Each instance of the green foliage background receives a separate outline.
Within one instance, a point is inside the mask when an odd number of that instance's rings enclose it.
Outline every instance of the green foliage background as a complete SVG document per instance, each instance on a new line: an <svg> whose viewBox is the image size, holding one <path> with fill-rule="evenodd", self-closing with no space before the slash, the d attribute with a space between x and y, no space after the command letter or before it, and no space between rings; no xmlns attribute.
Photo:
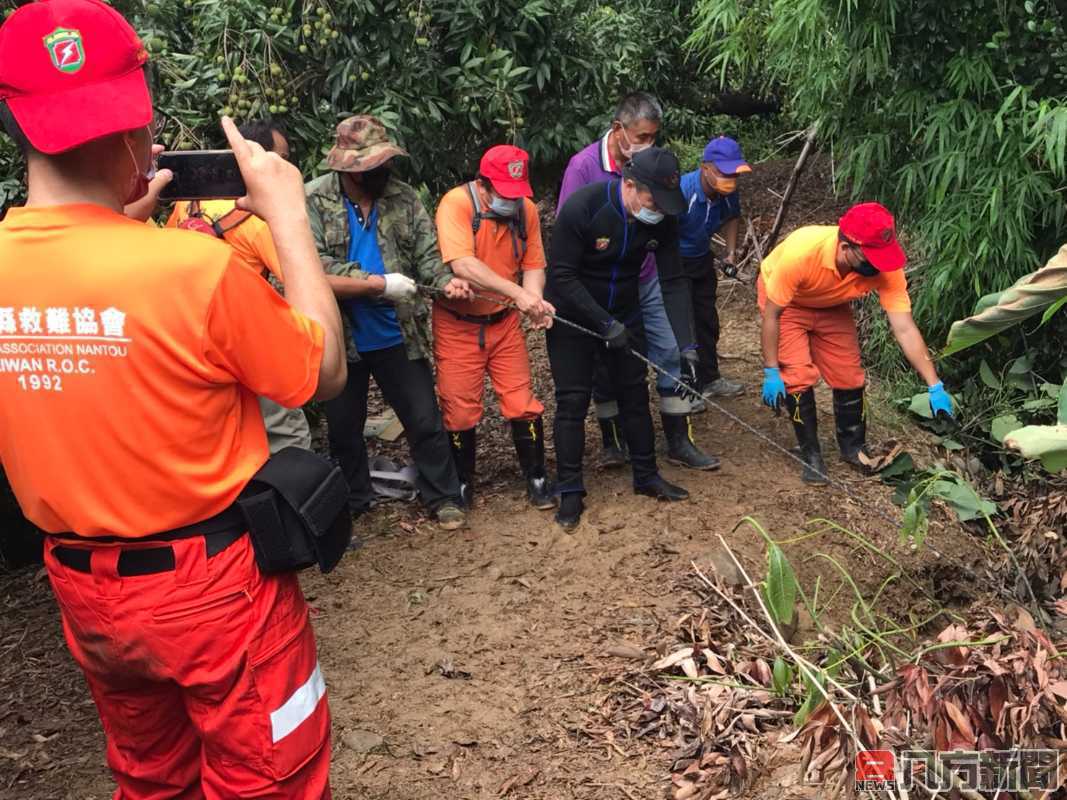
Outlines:
<svg viewBox="0 0 1067 800"><path fill-rule="evenodd" d="M161 138L171 148L220 146L217 118L226 110L240 120L272 115L286 122L308 177L316 171L338 120L353 113L375 113L411 153L408 176L436 193L471 174L483 148L508 140L528 149L537 165L556 163L597 136L609 120L614 101L624 92L640 87L661 95L669 111L668 123L672 137L707 136L703 92L686 87L684 97L677 96L693 66L682 49L688 30L682 5L656 0L630 0L610 4L587 0L173 0L111 0L142 35L153 59L156 104L166 121ZM0 150L0 203L19 195L17 163L10 149Z"/></svg>
<svg viewBox="0 0 1067 800"><path fill-rule="evenodd" d="M783 92L796 125L819 124L821 146L837 158L839 179L858 197L880 200L896 211L913 253L916 316L932 344L942 341L952 321L967 315L980 295L1002 289L1043 263L1063 241L1065 165L1067 145L1067 3L1044 0L956 0L697 0L691 44L718 80L762 85Z"/></svg>

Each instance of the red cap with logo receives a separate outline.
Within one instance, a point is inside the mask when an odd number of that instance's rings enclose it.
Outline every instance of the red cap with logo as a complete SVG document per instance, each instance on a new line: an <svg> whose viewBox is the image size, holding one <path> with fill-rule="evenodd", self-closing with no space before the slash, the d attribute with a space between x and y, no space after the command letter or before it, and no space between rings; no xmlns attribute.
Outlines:
<svg viewBox="0 0 1067 800"><path fill-rule="evenodd" d="M890 272L903 268L906 263L906 256L896 237L894 216L880 203L869 202L856 205L849 209L839 220L839 230L842 236L850 242L859 246L867 260L879 271Z"/></svg>
<svg viewBox="0 0 1067 800"><path fill-rule="evenodd" d="M527 152L520 148L510 145L497 145L486 151L480 162L480 173L489 179L495 191L508 200L523 197L532 197L533 193L529 180L529 157Z"/></svg>
<svg viewBox="0 0 1067 800"><path fill-rule="evenodd" d="M142 69L149 56L137 34L118 12L98 0L40 0L21 6L0 27L0 100L6 101L14 117L34 148L46 154L60 153L104 136L148 126L153 118L151 98Z"/></svg>

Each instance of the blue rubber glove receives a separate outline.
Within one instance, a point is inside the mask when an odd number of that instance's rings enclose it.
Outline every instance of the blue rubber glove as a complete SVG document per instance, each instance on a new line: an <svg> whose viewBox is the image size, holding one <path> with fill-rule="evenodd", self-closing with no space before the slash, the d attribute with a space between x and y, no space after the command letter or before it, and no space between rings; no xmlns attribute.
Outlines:
<svg viewBox="0 0 1067 800"><path fill-rule="evenodd" d="M764 368L765 376L762 391L762 403L773 409L777 409L780 403L785 400L786 390L785 385L780 374L779 368L776 367Z"/></svg>
<svg viewBox="0 0 1067 800"><path fill-rule="evenodd" d="M928 388L930 405L932 414L936 418L942 413L953 419L954 417L952 398L945 390L942 381Z"/></svg>

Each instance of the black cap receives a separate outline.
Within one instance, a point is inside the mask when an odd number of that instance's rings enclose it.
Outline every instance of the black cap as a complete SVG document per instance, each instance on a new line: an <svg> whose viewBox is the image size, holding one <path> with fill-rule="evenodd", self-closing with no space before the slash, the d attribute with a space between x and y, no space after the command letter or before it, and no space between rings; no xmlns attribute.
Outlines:
<svg viewBox="0 0 1067 800"><path fill-rule="evenodd" d="M633 154L630 160L623 169L623 176L637 181L648 186L659 209L666 215L680 215L686 208L684 197L680 189L680 167L677 159L667 148L651 147Z"/></svg>

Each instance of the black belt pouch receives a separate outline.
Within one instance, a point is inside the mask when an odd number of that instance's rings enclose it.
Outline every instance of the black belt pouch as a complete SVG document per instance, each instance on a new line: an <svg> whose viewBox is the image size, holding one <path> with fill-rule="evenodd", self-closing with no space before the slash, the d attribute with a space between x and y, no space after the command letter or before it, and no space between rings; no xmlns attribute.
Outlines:
<svg viewBox="0 0 1067 800"><path fill-rule="evenodd" d="M268 574L296 571L317 564L323 573L328 573L336 566L352 541L352 523L348 506L349 488L340 468L328 460L308 450L297 447L287 447L272 456L253 477L236 502L248 525L257 564L261 572Z"/></svg>

